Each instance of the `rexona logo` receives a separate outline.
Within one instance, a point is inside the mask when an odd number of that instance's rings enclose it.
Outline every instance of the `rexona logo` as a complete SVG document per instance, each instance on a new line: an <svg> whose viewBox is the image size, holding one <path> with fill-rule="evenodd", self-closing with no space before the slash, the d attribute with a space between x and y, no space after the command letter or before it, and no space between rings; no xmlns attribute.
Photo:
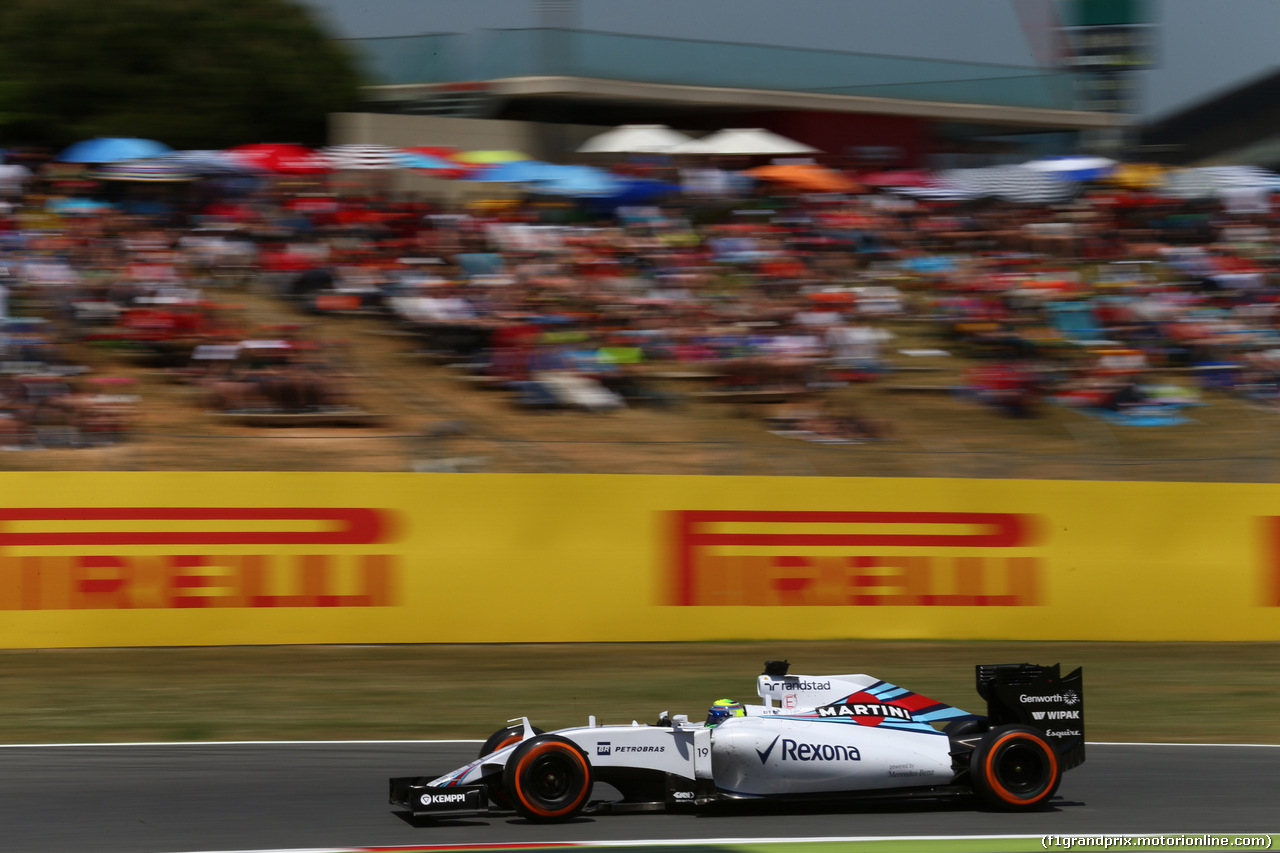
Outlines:
<svg viewBox="0 0 1280 853"><path fill-rule="evenodd" d="M678 606L1036 606L1042 604L1043 568L1034 549L1045 526L1035 515L1012 513L945 512L846 512L687 510L670 513L669 603Z"/></svg>
<svg viewBox="0 0 1280 853"><path fill-rule="evenodd" d="M123 507L53 508L0 508L0 610L109 610L188 608L377 607L395 604L395 560L388 547L394 539L391 510L354 508Z"/></svg>
<svg viewBox="0 0 1280 853"><path fill-rule="evenodd" d="M856 747L834 744L809 743L783 738L778 753L781 762L795 761L804 762L843 762L860 760L860 752ZM762 764L766 764L782 736L778 734L765 750L756 750Z"/></svg>

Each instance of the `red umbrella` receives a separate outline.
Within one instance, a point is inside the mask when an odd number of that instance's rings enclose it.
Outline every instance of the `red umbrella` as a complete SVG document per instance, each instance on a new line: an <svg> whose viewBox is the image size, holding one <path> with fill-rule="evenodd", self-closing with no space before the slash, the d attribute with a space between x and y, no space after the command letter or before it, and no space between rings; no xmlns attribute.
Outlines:
<svg viewBox="0 0 1280 853"><path fill-rule="evenodd" d="M297 144L287 143L259 143L239 146L224 150L224 154L240 162L268 171L283 174L318 174L332 171L328 161L316 151Z"/></svg>

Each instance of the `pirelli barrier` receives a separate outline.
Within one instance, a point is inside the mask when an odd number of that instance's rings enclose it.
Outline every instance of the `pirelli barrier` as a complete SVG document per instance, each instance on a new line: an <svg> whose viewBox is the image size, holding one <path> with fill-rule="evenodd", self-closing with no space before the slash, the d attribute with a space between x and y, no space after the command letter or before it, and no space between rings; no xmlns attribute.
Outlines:
<svg viewBox="0 0 1280 853"><path fill-rule="evenodd" d="M750 638L970 638L1052 640L1280 640L1280 488L1266 485L970 480L415 474L199 473L15 473L0 475L0 646L8 648L233 644L650 641Z"/></svg>

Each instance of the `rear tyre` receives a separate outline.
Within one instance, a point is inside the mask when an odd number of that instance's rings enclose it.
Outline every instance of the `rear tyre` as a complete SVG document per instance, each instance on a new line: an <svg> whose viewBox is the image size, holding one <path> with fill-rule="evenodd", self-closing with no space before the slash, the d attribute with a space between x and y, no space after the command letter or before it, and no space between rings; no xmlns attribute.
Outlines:
<svg viewBox="0 0 1280 853"><path fill-rule="evenodd" d="M565 738L554 735L542 735L522 742L511 755L504 770L503 781L506 795L518 814L529 820L542 823L563 822L575 817L587 803L593 785L593 772L587 757L577 745Z"/></svg>
<svg viewBox="0 0 1280 853"><path fill-rule="evenodd" d="M986 804L1007 811L1028 811L1043 807L1054 794L1061 780L1062 771L1053 748L1038 731L1024 726L1006 725L995 728L984 737L974 750L970 759L970 770L973 786Z"/></svg>
<svg viewBox="0 0 1280 853"><path fill-rule="evenodd" d="M524 735L524 726L520 724L513 724L498 730L487 739L481 747L477 757L482 758L521 741ZM507 798L504 788L501 774L494 774L487 782L489 793L489 801L501 809L508 810L512 808L511 801ZM530 727L535 735L542 735L544 731L536 727Z"/></svg>

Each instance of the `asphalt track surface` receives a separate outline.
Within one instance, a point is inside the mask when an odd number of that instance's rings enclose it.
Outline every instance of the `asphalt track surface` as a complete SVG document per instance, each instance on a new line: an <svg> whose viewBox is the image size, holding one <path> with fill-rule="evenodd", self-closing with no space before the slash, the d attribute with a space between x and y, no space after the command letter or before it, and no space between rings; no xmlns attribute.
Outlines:
<svg viewBox="0 0 1280 853"><path fill-rule="evenodd" d="M1154 833L1247 833L1280 831L1280 747L1181 745L1089 744L1087 763L1066 775L1051 810L1026 815L980 811L967 804L922 804L797 811L749 811L706 816L645 814L583 817L564 825L535 825L509 814L414 824L396 814L386 799L387 777L443 772L467 762L478 750L474 742L363 743L104 745L0 748L0 847L9 853L164 853L358 846L701 839L802 839L859 836L959 836Z"/></svg>

